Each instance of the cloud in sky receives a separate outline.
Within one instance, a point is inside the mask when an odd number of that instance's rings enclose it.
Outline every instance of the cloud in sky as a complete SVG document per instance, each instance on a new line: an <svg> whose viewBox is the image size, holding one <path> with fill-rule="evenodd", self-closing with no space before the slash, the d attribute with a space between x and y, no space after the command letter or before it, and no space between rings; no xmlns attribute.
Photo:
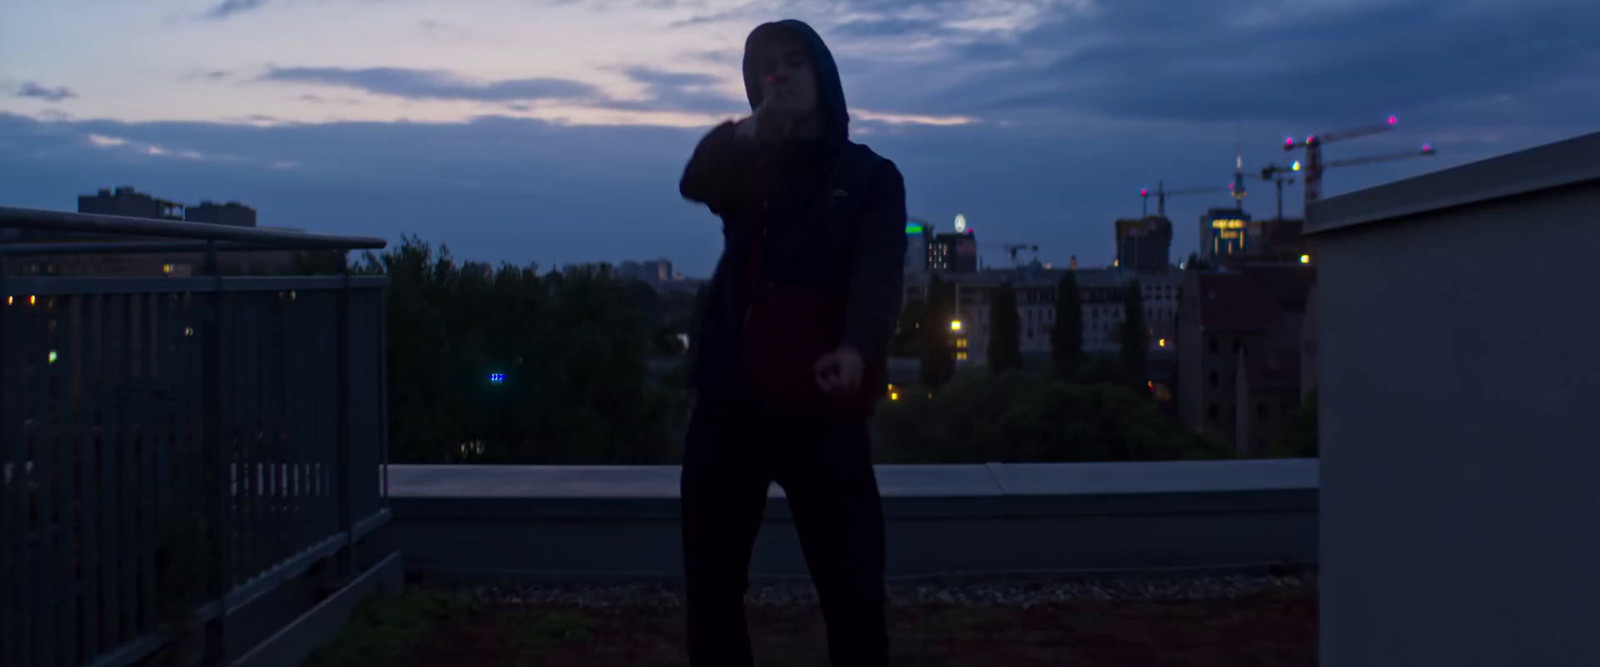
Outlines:
<svg viewBox="0 0 1600 667"><path fill-rule="evenodd" d="M552 78L531 78L478 82L447 71L384 67L352 69L331 67L292 67L288 68L271 68L259 78L265 81L301 83L351 88L380 95L414 99L468 100L484 102L499 102L553 100L582 100L596 97L599 93L595 86L580 81Z"/></svg>
<svg viewBox="0 0 1600 667"><path fill-rule="evenodd" d="M76 93L67 87L61 86L49 87L30 81L22 84L15 93L18 97L38 99L50 102L58 102L77 97Z"/></svg>
<svg viewBox="0 0 1600 667"><path fill-rule="evenodd" d="M269 0L223 0L205 11L201 16L206 19L219 20L254 11L267 4Z"/></svg>

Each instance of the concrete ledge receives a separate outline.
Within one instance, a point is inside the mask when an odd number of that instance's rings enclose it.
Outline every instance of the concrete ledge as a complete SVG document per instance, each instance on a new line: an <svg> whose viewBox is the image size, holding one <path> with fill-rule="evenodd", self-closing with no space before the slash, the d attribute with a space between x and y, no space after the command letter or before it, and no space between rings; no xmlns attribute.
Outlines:
<svg viewBox="0 0 1600 667"><path fill-rule="evenodd" d="M1314 202L1308 205L1305 234L1309 236L1482 202L1600 180L1600 131L1551 143Z"/></svg>
<svg viewBox="0 0 1600 667"><path fill-rule="evenodd" d="M889 535L889 569L891 576L1037 571L1219 567L1316 560L1318 463L1314 460L1255 460L1087 464L1010 464L878 466ZM409 566L423 572L470 577L675 577L681 568L677 466L390 466L389 479L394 521L375 538L382 548L403 550ZM773 488L751 567L755 576L803 576L806 571L782 489Z"/></svg>

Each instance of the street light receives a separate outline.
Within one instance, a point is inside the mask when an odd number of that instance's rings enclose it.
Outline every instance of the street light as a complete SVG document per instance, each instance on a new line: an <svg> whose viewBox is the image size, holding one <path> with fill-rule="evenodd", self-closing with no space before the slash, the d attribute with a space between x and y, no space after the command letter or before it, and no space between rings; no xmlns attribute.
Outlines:
<svg viewBox="0 0 1600 667"><path fill-rule="evenodd" d="M961 321L957 320L953 320L950 325L951 331L962 331L962 325Z"/></svg>
<svg viewBox="0 0 1600 667"><path fill-rule="evenodd" d="M1307 254L1302 254L1300 257L1300 262L1303 264L1310 264L1310 256Z"/></svg>

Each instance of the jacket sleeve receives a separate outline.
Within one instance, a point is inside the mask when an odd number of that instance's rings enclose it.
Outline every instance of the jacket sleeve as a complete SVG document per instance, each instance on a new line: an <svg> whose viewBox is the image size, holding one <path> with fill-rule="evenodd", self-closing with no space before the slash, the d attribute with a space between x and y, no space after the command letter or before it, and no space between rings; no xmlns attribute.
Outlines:
<svg viewBox="0 0 1600 667"><path fill-rule="evenodd" d="M853 347L867 360L886 359L890 339L897 325L904 292L904 257L907 247L905 228L907 217L903 177L892 162L884 160L860 213L854 232L851 272L847 296L843 344Z"/></svg>
<svg viewBox="0 0 1600 667"><path fill-rule="evenodd" d="M729 121L717 126L699 142L680 180L680 194L686 199L707 205L713 214L724 217L737 208L747 195L749 173L755 161L756 149L747 142L739 140L734 133L735 122Z"/></svg>

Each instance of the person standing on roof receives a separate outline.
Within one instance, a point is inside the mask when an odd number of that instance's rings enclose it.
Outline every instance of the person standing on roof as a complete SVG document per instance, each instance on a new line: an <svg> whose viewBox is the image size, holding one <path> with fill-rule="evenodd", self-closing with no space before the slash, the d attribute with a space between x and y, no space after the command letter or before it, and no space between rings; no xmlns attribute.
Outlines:
<svg viewBox="0 0 1600 667"><path fill-rule="evenodd" d="M745 667L753 664L744 606L750 558L771 482L783 487L826 622L830 662L834 667L887 666L884 517L871 459L867 419L886 390L887 348L902 306L906 211L903 178L893 163L848 139L848 114L836 64L819 35L804 22L789 20L759 25L746 40L742 71L752 115L714 128L697 146L680 181L680 193L722 218L725 246L708 290L694 348L691 376L697 397L686 438L681 486L689 659L697 667Z"/></svg>

